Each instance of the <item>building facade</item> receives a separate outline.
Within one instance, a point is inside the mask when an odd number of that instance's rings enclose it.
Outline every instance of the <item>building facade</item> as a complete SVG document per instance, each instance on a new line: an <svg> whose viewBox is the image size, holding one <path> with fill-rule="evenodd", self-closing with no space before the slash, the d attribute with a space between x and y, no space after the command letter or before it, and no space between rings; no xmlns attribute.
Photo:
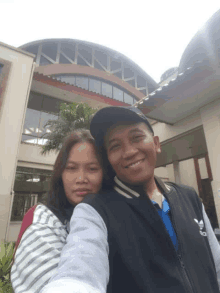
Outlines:
<svg viewBox="0 0 220 293"><path fill-rule="evenodd" d="M38 202L46 203L47 193L50 186L50 177L57 154L53 152L45 156L41 155L41 147L45 142L44 134L51 131L48 127L44 127L48 120L53 119L57 119L61 103L84 102L95 108L100 108L108 106L127 106L132 105L147 95L158 87L155 81L149 76L139 67L126 57L119 53L104 47L98 45L76 40L56 39L58 40L44 40L24 45L17 50L29 54L33 54L35 68L33 73L30 77L31 80L27 103L23 109L23 119L19 126L21 135L15 164L16 170L11 187L12 198L10 208L7 210L10 215L1 238L10 241L15 241L18 234L23 216L30 207Z"/></svg>

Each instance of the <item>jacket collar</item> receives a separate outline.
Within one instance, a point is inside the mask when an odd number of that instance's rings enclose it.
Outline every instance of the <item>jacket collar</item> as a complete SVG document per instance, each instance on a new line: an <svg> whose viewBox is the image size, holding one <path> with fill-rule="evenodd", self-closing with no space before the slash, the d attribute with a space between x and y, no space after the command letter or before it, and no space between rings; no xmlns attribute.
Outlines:
<svg viewBox="0 0 220 293"><path fill-rule="evenodd" d="M123 182L116 176L114 178L115 186L114 184L114 189L119 193L127 198L141 198L142 193L143 195L143 190L142 186L133 186ZM156 176L154 177L157 185L162 192L163 193L167 193L170 191L170 187L166 184L159 178Z"/></svg>

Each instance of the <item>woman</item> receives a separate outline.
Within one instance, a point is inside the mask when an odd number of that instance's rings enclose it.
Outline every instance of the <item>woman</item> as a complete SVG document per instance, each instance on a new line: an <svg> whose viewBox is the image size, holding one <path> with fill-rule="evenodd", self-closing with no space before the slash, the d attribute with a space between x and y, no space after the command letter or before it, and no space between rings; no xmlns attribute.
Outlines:
<svg viewBox="0 0 220 293"><path fill-rule="evenodd" d="M38 293L48 282L55 272L59 261L60 253L65 243L69 230L69 221L75 206L82 201L85 196L90 193L96 193L101 189L103 176L102 165L95 146L94 141L89 131L84 129L75 131L68 137L59 153L55 163L51 183L51 189L49 193L48 205L39 204L28 211L23 220L20 236L17 242L17 247L11 273L11 281L15 293L30 292Z"/></svg>

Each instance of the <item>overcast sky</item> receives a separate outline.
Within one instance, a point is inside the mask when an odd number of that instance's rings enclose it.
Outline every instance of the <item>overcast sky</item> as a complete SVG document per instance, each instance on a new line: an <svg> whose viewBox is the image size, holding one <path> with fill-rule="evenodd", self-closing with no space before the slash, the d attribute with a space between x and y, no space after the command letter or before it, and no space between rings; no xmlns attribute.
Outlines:
<svg viewBox="0 0 220 293"><path fill-rule="evenodd" d="M106 46L122 53L131 59L144 69L155 81L159 82L161 76L168 68L178 66L182 54L187 45L195 34L216 11L220 9L220 0L211 0L207 1L195 0L174 1L170 0L114 0L108 1L102 0L64 0L60 1L52 0L0 0L0 25L1 29L0 40L5 43L17 47L29 42L49 38L68 38L84 40Z"/></svg>

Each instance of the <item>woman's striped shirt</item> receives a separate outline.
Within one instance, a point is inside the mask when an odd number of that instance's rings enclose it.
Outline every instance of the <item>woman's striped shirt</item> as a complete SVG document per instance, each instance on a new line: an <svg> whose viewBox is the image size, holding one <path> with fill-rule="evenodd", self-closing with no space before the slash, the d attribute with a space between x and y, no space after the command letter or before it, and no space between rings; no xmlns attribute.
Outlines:
<svg viewBox="0 0 220 293"><path fill-rule="evenodd" d="M22 237L15 254L14 261L11 271L11 280L14 292L15 293L37 293L48 283L50 279L56 272L60 257L61 251L66 242L66 238L68 234L68 229L67 225L63 225L61 222L46 206L39 204L34 211L33 220L32 224L27 228Z"/></svg>

